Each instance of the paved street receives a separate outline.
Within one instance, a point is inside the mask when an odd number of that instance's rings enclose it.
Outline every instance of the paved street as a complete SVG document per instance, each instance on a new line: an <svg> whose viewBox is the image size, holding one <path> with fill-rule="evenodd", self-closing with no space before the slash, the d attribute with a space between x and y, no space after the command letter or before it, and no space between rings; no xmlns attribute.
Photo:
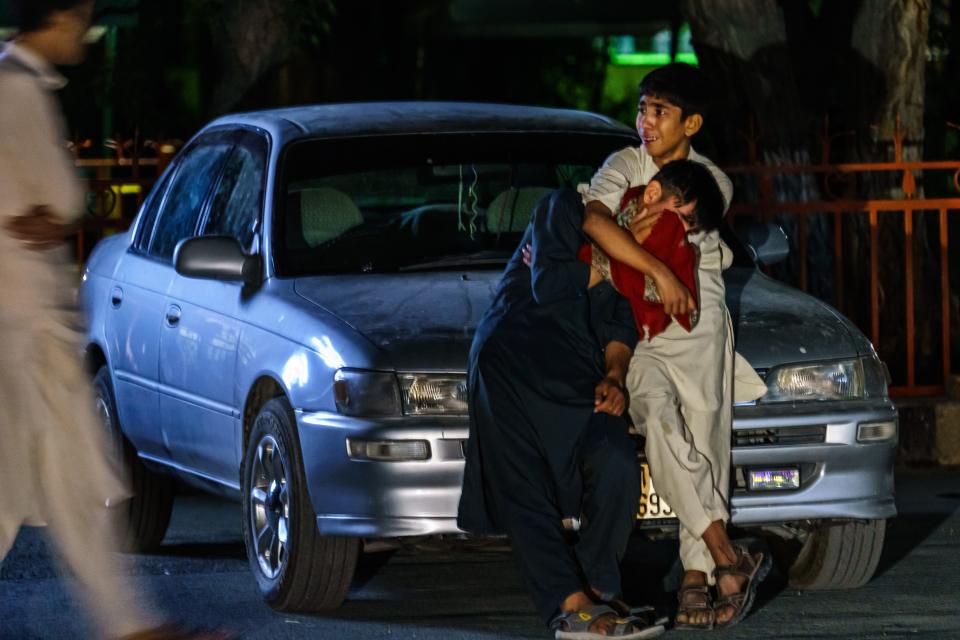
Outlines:
<svg viewBox="0 0 960 640"><path fill-rule="evenodd" d="M436 545L366 557L347 603L338 611L328 616L283 615L273 612L259 600L247 564L240 535L238 505L204 497L180 497L171 527L160 554L135 558L135 587L153 596L167 614L198 624L226 624L250 639L286 638L549 638L520 586L509 555L500 547L454 550ZM866 588L850 592L800 593L786 588L782 577L774 575L762 586L757 612L735 629L721 634L723 638L960 638L960 491L960 472L954 470L906 471L898 474L899 518L891 524L878 576ZM0 571L0 639L90 638L90 631L36 529L24 530ZM638 537L631 546L626 573L627 593L636 601L653 601L664 609L670 607L670 597L662 591L676 580L669 560L677 553L674 541L649 542ZM685 638L712 637L709 633L674 634Z"/></svg>

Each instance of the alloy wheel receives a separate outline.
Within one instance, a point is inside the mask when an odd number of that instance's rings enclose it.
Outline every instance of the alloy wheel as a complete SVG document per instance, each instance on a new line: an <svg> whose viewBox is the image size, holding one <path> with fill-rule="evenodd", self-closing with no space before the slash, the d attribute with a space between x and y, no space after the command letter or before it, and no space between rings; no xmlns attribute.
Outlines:
<svg viewBox="0 0 960 640"><path fill-rule="evenodd" d="M282 571L287 561L290 526L291 498L288 477L289 467L275 438L266 434L257 444L250 478L249 505L251 532L260 570L269 579L275 579Z"/></svg>

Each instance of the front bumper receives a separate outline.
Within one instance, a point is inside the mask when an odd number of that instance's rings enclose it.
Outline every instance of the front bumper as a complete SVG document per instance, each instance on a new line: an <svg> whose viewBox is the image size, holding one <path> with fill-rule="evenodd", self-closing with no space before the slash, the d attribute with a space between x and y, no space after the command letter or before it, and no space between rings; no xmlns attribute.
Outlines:
<svg viewBox="0 0 960 640"><path fill-rule="evenodd" d="M321 534L363 537L397 537L463 533L455 526L464 466L463 450L468 434L468 421L464 418L396 418L372 420L345 417L337 414L296 412L307 484ZM396 462L364 461L351 459L347 453L346 438L378 440L427 440L431 453L429 460Z"/></svg>
<svg viewBox="0 0 960 640"><path fill-rule="evenodd" d="M366 420L325 413L296 412L307 483L320 534L378 538L464 533L455 526L464 464L463 450L468 434L468 420L443 418ZM777 443L764 442L734 445L732 459L735 477L754 467L794 465L801 468L801 488L791 491L751 492L738 485L731 496L732 523L743 526L825 519L883 519L895 516L893 474L896 439L871 443L856 442L858 423L896 420L896 408L888 401L812 405L737 407L734 425L735 434L777 432L789 435L791 428L823 427L820 441ZM346 438L425 440L430 444L431 458L423 461L377 462L353 460L347 453Z"/></svg>
<svg viewBox="0 0 960 640"><path fill-rule="evenodd" d="M896 437L884 441L861 443L857 441L858 424L898 420L896 409L889 401L819 404L775 405L737 408L734 433L775 429L823 427L823 442L779 445L733 446L732 458L735 473L757 467L794 465L801 468L801 488L792 491L750 492L740 485L734 489L731 499L731 521L738 525L770 524L811 519L885 519L895 516L893 468L897 446Z"/></svg>

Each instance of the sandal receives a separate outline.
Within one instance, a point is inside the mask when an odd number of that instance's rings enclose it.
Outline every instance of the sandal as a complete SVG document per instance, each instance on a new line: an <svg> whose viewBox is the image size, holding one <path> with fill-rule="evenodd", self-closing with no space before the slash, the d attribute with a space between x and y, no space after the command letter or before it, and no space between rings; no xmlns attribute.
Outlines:
<svg viewBox="0 0 960 640"><path fill-rule="evenodd" d="M749 611L754 601L758 585L767 575L771 567L771 561L768 555L762 552L751 554L744 548L740 546L734 546L737 558L731 565L718 565L713 573L717 580L724 576L733 576L747 579L740 592L718 598L714 605L714 611L724 607L731 607L735 613L729 621L716 624L721 628L733 626L742 620Z"/></svg>
<svg viewBox="0 0 960 640"><path fill-rule="evenodd" d="M687 617L688 622L681 622L676 619L673 626L674 630L712 630L715 623L715 612L709 586L705 585L690 585L680 588L677 593L678 599L678 608L677 615L684 613ZM693 614L705 612L709 613L707 622L689 622Z"/></svg>
<svg viewBox="0 0 960 640"><path fill-rule="evenodd" d="M614 609L606 605L595 605L586 610L561 613L550 622L550 628L555 631L555 639L560 640L601 640L605 638L618 638L622 640L641 640L658 636L665 632L665 628L661 625L646 625L638 618L625 618L619 617ZM590 626L596 619L608 615L615 616L614 624L606 635L596 632L590 631Z"/></svg>
<svg viewBox="0 0 960 640"><path fill-rule="evenodd" d="M619 616L638 623L642 626L666 626L670 620L667 616L659 616L656 609L652 606L644 605L632 607L621 598L616 597L602 603L611 607Z"/></svg>

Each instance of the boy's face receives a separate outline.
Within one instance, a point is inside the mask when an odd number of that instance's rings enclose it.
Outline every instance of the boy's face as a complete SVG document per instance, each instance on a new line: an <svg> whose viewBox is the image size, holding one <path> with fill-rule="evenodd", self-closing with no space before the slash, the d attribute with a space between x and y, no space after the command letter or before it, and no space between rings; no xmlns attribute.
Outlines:
<svg viewBox="0 0 960 640"><path fill-rule="evenodd" d="M69 9L54 12L49 16L47 28L56 34L55 42L56 46L50 52L52 58L51 62L57 65L75 65L84 61L86 46L83 40L90 26L94 7L94 1L87 1Z"/></svg>
<svg viewBox="0 0 960 640"><path fill-rule="evenodd" d="M650 214L657 214L666 210L671 210L677 213L681 220L685 231L690 231L696 228L696 218L694 214L696 203L695 199L681 205L677 197L664 191L658 180L651 180L644 189L643 200L645 207Z"/></svg>
<svg viewBox="0 0 960 640"><path fill-rule="evenodd" d="M687 158L690 147L690 138L702 127L702 118L699 113L681 117L681 108L657 96L642 95L639 102L636 128L644 146L658 167L674 160Z"/></svg>

